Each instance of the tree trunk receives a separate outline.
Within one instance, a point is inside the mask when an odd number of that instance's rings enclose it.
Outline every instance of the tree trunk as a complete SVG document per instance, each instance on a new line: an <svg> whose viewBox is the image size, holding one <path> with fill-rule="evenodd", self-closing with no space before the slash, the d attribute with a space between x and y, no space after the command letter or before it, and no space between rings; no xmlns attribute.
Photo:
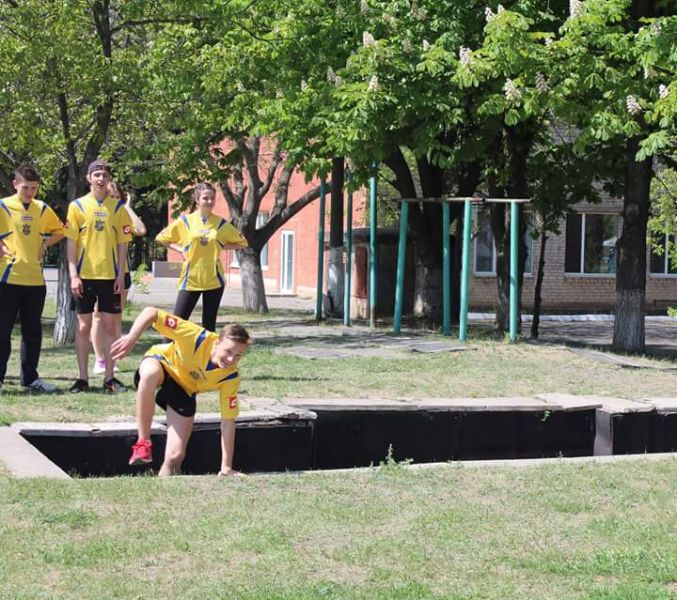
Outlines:
<svg viewBox="0 0 677 600"><path fill-rule="evenodd" d="M57 304L56 315L53 334L53 340L56 345L65 345L74 341L75 333L76 314L72 306L72 298L70 290L70 280L67 261L66 250L66 242L65 240L60 243L58 270L57 297Z"/></svg>
<svg viewBox="0 0 677 600"><path fill-rule="evenodd" d="M626 150L625 186L622 233L616 244L617 254L616 295L616 312L614 324L613 347L618 350L636 353L643 353L645 349L645 322L646 254L647 223L649 214L650 194L650 184L652 175L651 158L638 163L635 159L639 146L640 138L636 137L627 141Z"/></svg>
<svg viewBox="0 0 677 600"><path fill-rule="evenodd" d="M76 315L72 305L73 300L70 289L70 279L67 260L67 242L64 238L60 245L57 293L57 302L56 315L53 336L54 345L65 345L74 342L75 336ZM82 183L79 183L77 164L70 163L65 182L65 194L66 200L65 204L64 217L66 216L69 202L83 194L86 184L83 177Z"/></svg>
<svg viewBox="0 0 677 600"><path fill-rule="evenodd" d="M262 271L260 261L260 250L250 247L237 251L240 266L240 270L243 299L243 308L247 311L262 313L269 313L268 308Z"/></svg>
<svg viewBox="0 0 677 600"><path fill-rule="evenodd" d="M540 234L540 240L541 244L539 253L538 270L534 293L534 300L533 317L531 329L531 337L537 339L539 335L540 314L541 310L542 298L541 293L544 276L545 258L545 249L548 238L544 219L542 228Z"/></svg>
<svg viewBox="0 0 677 600"><path fill-rule="evenodd" d="M330 252L328 270L328 277L327 300L329 305L327 309L328 316L337 317L343 317L344 283L343 246L343 198L344 176L344 158L333 158L332 164L330 214Z"/></svg>
<svg viewBox="0 0 677 600"><path fill-rule="evenodd" d="M505 220L506 208L506 204L500 203L490 204L490 217L491 227L495 245L496 259L497 305L496 304L495 324L496 330L500 333L504 333L508 330L509 310L509 242Z"/></svg>

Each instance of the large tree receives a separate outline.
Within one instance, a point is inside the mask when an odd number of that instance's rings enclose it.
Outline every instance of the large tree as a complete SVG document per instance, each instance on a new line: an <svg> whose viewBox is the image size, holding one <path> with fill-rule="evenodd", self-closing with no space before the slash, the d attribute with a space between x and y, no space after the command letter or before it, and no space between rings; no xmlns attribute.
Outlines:
<svg viewBox="0 0 677 600"><path fill-rule="evenodd" d="M25 1L0 3L0 78L3 88L0 103L3 125L0 131L0 165L9 170L13 157L31 160L44 173L47 198L64 218L67 203L86 191L85 171L88 163L99 156L114 157L138 142L145 129L144 81L140 76L138 65L147 45L149 24L161 19L157 7L145 2L132 0L75 0L66 2ZM69 280L63 250L60 265L54 340L57 344L72 341L74 332L74 315L70 309Z"/></svg>

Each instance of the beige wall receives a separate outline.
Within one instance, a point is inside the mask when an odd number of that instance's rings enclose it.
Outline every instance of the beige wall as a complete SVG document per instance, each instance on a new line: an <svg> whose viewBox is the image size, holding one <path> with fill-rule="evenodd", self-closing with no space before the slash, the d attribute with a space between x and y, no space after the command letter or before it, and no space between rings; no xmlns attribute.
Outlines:
<svg viewBox="0 0 677 600"><path fill-rule="evenodd" d="M561 235L549 237L546 245L545 272L542 290L542 311L566 310L571 311L606 311L613 310L615 306L615 277L607 275L581 275L565 273L565 224L563 220L560 226ZM665 307L677 305L677 277L661 277L648 273L649 253L647 251L647 298L646 307L648 312L664 312ZM472 274L471 281L470 305L472 310L494 309L496 304L496 280L494 276L478 275ZM524 308L529 310L533 307L534 291L540 243L537 239L533 244L532 261L533 276L525 275L522 299ZM619 214L622 206L619 201L608 199L598 205L576 205L577 210L593 213Z"/></svg>

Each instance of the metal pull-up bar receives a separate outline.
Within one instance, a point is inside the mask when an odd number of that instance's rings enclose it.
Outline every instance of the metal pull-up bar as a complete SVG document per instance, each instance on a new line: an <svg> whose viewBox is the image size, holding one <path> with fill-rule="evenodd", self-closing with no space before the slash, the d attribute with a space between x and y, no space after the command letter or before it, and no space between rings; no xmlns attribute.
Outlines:
<svg viewBox="0 0 677 600"><path fill-rule="evenodd" d="M419 203L426 202L442 204L443 254L443 334L448 337L451 333L451 257L449 240L450 218L450 202L464 202L464 210L461 285L461 302L459 320L459 340L463 341L467 340L467 334L470 276L470 251L472 216L472 205L480 205L486 203L507 203L511 204L510 223L510 312L509 333L511 342L517 338L518 320L518 270L519 204L529 203L531 199L517 199L470 197L445 197L441 198L400 198L401 207L393 328L394 333L399 334L401 330L408 215L409 203Z"/></svg>

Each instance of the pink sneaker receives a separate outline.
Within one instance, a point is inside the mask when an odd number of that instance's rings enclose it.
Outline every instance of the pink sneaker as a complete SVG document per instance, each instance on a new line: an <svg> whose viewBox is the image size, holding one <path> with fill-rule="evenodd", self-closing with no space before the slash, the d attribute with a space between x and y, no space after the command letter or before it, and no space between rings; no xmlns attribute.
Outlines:
<svg viewBox="0 0 677 600"><path fill-rule="evenodd" d="M152 462L152 444L150 440L140 439L132 446L132 453L129 460L129 466L138 466Z"/></svg>

